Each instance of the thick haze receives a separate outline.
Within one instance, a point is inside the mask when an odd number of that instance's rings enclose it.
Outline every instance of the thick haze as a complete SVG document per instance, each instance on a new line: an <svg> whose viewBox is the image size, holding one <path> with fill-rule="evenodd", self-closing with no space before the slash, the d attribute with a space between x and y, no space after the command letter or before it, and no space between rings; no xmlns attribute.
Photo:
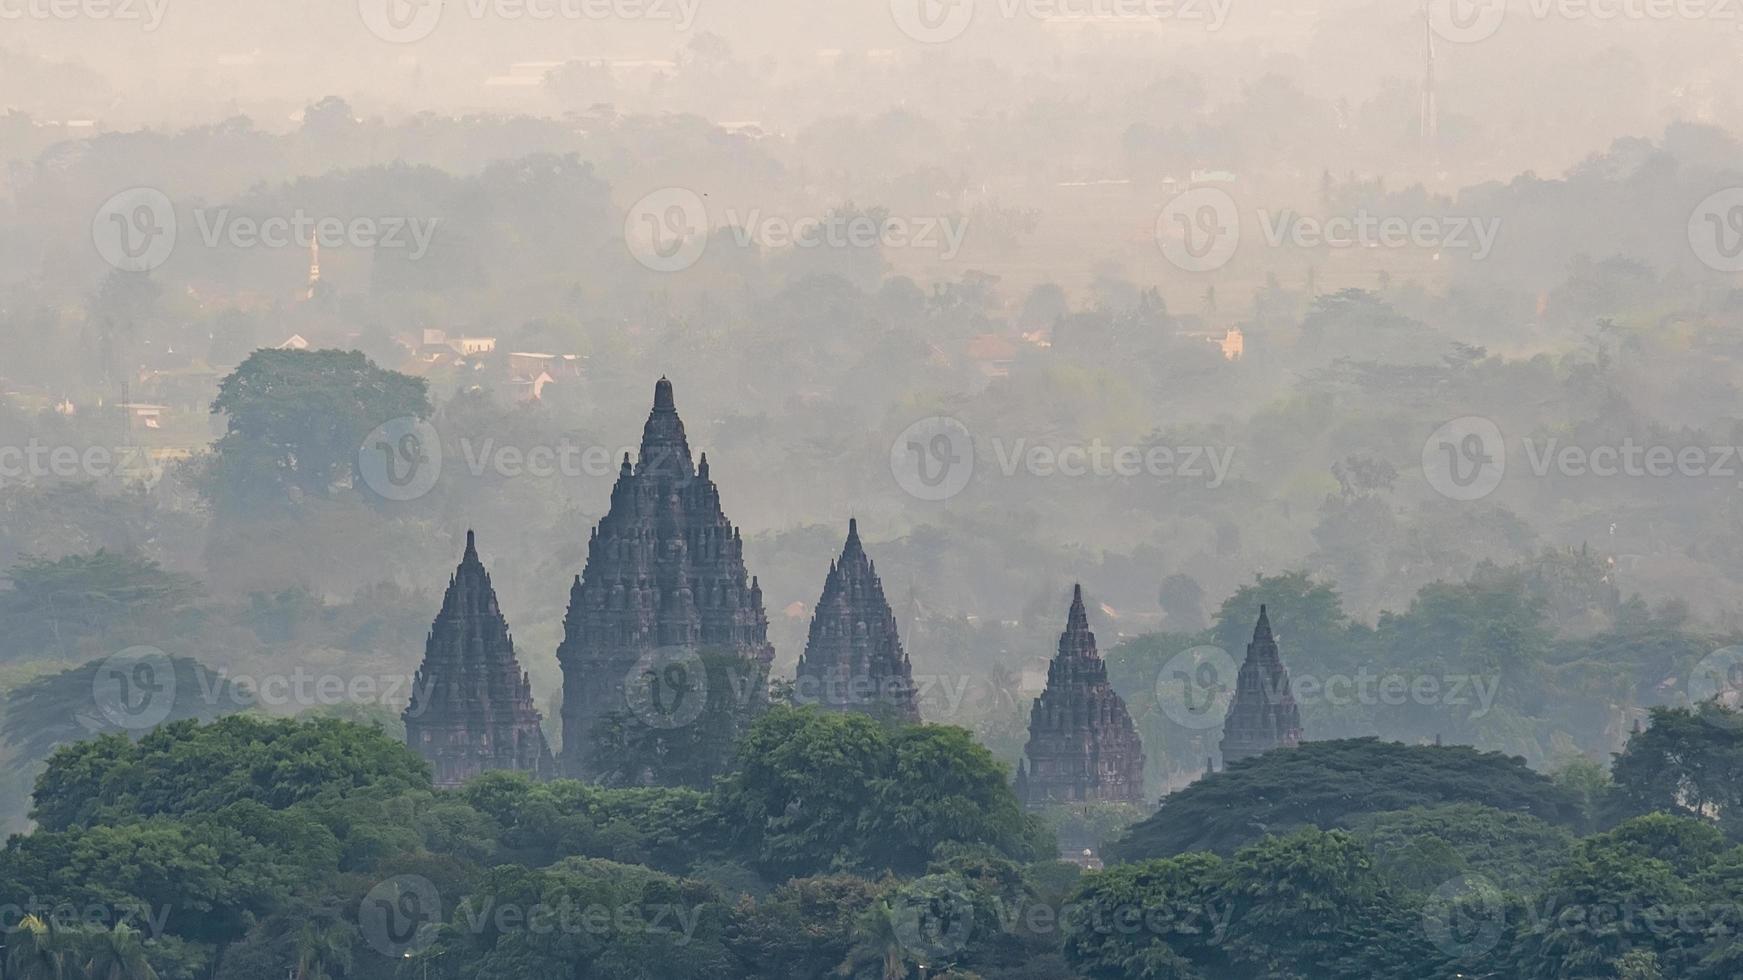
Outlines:
<svg viewBox="0 0 1743 980"><path fill-rule="evenodd" d="M10 685L142 643L239 673L286 666L409 671L468 528L475 528L549 726L560 684L554 655L570 584L663 374L763 584L780 674L792 672L829 563L856 515L919 673L965 677L967 699L929 716L966 726L1010 761L1075 580L1148 743L1154 789L1195 771L1205 754L1155 707L1160 660L1200 639L1239 650L1261 597L1329 585L1342 605L1317 626L1279 619L1285 655L1324 671L1357 643L1368 660L1468 654L1508 679L1494 715L1321 718L1321 731L1469 742L1543 763L1613 750L1645 707L1676 701L1691 666L1743 625L1742 419L1743 22L1731 5L1525 2L1506 6L1397 0L860 0L447 0L0 0L0 575L0 614L56 626L0 635L0 680ZM425 379L441 464L429 485L383 489L366 458L414 423L398 411L364 440L338 417L319 436L341 466L324 481L247 457L214 404L221 383L258 348L360 349L378 367ZM104 551L154 562L152 585L67 611L17 570ZM1647 653L1613 654L1603 638L1645 624L1675 636ZM1452 623L1495 623L1496 646L1453 650ZM1 791L9 817L22 812L23 773Z"/></svg>

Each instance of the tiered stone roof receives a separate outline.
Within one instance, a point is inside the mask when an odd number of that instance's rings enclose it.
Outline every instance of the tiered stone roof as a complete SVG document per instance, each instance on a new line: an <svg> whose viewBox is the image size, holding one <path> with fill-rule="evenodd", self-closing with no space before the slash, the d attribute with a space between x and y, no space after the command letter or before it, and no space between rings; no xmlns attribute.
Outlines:
<svg viewBox="0 0 1743 980"><path fill-rule="evenodd" d="M1276 749L1297 747L1302 739L1303 731L1299 708L1293 696L1288 672L1282 661L1265 606L1261 605L1252 642L1248 645L1245 660L1239 670L1235 691L1225 722L1221 750L1224 766Z"/></svg>
<svg viewBox="0 0 1743 980"><path fill-rule="evenodd" d="M847 538L839 560L832 562L810 626L806 649L798 664L795 697L798 703L836 711L851 710L907 722L919 722L920 716L910 662L901 645L896 622L875 567L861 544L856 520L850 520Z"/></svg>
<svg viewBox="0 0 1743 980"><path fill-rule="evenodd" d="M449 582L440 611L428 633L425 652L404 717L408 745L431 763L437 786L454 787L485 771L508 769L547 779L556 773L553 759L541 729L541 716L535 706L529 680L519 665L510 633L488 574L477 553L474 533L468 530L465 554Z"/></svg>
<svg viewBox="0 0 1743 980"><path fill-rule="evenodd" d="M759 582L746 574L741 535L723 513L718 489L710 478L706 454L695 465L669 380L660 378L634 466L626 452L607 513L592 532L586 566L573 584L558 657L564 676L562 764L565 774L586 778L595 772L588 758L597 724L609 714L627 712L624 683L643 655L658 649L736 656L745 662L761 688L774 652L767 639L768 623ZM761 689L749 693L760 701Z"/></svg>
<svg viewBox="0 0 1743 980"><path fill-rule="evenodd" d="M1050 662L1045 690L1032 706L1029 740L1019 767L1017 793L1030 806L1091 801L1144 803L1142 743L1124 702L1108 683L1106 667L1088 623L1081 587L1077 586L1055 658Z"/></svg>

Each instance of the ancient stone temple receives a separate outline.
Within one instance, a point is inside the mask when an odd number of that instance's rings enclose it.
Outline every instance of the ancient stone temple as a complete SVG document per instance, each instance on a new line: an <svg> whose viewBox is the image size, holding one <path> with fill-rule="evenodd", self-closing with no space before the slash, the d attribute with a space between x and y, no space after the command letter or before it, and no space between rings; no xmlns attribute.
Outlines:
<svg viewBox="0 0 1743 980"><path fill-rule="evenodd" d="M719 490L711 480L706 453L694 463L670 382L661 378L633 468L626 454L606 513L592 533L585 568L573 584L558 657L564 676L562 768L567 775L592 779L598 772L593 753L601 722L627 719L656 731L675 732L697 725L692 696L703 655L741 667L703 692L711 708L732 700L730 707L753 710L766 701L766 677L773 654L760 585L746 571L740 534L722 512ZM679 674L689 687L673 693L662 687ZM709 735L711 741L729 740L734 732L720 729ZM700 722L705 727L717 722L716 712Z"/></svg>
<svg viewBox="0 0 1743 980"><path fill-rule="evenodd" d="M810 625L807 647L798 664L795 694L797 703L834 711L853 710L892 720L918 722L920 717L911 666L900 642L895 619L874 566L860 543L856 520L850 520L847 539L839 560L832 562Z"/></svg>
<svg viewBox="0 0 1743 980"><path fill-rule="evenodd" d="M1261 607L1252 642L1248 645L1245 660L1239 670L1234 693L1225 722L1221 750L1224 766L1279 748L1292 748L1299 745L1303 733L1299 709L1293 696L1288 672L1281 659L1278 645L1273 635L1266 608Z"/></svg>
<svg viewBox="0 0 1743 980"><path fill-rule="evenodd" d="M1143 804L1144 753L1137 731L1124 703L1108 682L1106 665L1097 650L1094 634L1090 631L1080 585L1075 590L1066 627L1059 640L1057 654L1049 666L1046 687L1031 709L1030 736L1017 777L1017 796L1029 806L1091 801Z"/></svg>
<svg viewBox="0 0 1743 980"><path fill-rule="evenodd" d="M539 779L555 776L554 761L543 734L528 679L520 667L509 631L487 572L479 558L473 533L469 531L464 555L448 586L440 611L428 633L424 658L414 683L411 702L403 717L408 745L431 763L437 786L454 787L483 772L502 769L526 772Z"/></svg>

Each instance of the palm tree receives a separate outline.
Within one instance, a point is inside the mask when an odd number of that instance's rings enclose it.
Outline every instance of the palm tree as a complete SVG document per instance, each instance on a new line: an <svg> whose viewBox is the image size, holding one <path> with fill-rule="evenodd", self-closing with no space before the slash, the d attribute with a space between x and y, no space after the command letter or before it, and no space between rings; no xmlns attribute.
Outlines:
<svg viewBox="0 0 1743 980"><path fill-rule="evenodd" d="M8 980L65 980L68 943L64 934L53 925L52 918L46 921L33 915L24 918L9 934L4 966Z"/></svg>
<svg viewBox="0 0 1743 980"><path fill-rule="evenodd" d="M90 934L91 952L83 967L85 980L158 980L158 976L150 964L139 932L120 922L110 931L94 931Z"/></svg>
<svg viewBox="0 0 1743 980"><path fill-rule="evenodd" d="M310 922L303 925L295 940L296 960L294 980L333 980L334 974L348 972L353 963L351 934L342 923L332 922L322 927Z"/></svg>
<svg viewBox="0 0 1743 980"><path fill-rule="evenodd" d="M838 966L836 972L842 976L858 977L862 968L875 965L881 968L880 980L908 980L908 953L896 928L894 907L889 898L884 898L861 915L855 925L855 941L843 963Z"/></svg>

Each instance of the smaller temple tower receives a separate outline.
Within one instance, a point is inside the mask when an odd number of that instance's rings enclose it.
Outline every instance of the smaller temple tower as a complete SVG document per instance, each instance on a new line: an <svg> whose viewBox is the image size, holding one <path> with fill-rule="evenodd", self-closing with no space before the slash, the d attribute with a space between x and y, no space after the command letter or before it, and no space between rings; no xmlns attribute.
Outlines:
<svg viewBox="0 0 1743 980"><path fill-rule="evenodd" d="M1028 806L1095 801L1143 804L1144 755L1141 741L1125 704L1107 681L1106 665L1095 646L1079 584L1075 589L1066 627L1059 640L1057 655L1049 665L1047 685L1031 709L1030 736L1017 776L1017 796Z"/></svg>
<svg viewBox="0 0 1743 980"><path fill-rule="evenodd" d="M468 530L465 553L448 586L443 603L427 637L425 656L414 681L411 702L404 714L407 744L431 764L437 787L453 788L484 772L501 769L522 771L542 780L556 775L554 761L545 739L527 676L521 669L490 578L477 553L474 533Z"/></svg>
<svg viewBox="0 0 1743 980"><path fill-rule="evenodd" d="M1281 659L1278 645L1273 635L1266 608L1262 604L1253 637L1237 677L1236 687L1225 722L1221 748L1223 767L1277 748L1293 748L1299 745L1303 734L1299 708L1293 696L1288 672Z"/></svg>
<svg viewBox="0 0 1743 980"><path fill-rule="evenodd" d="M915 724L921 720L910 662L901 645L896 621L872 562L864 551L855 520L851 518L847 538L839 560L832 562L810 625L807 647L798 664L795 694L798 703L833 711L851 710Z"/></svg>

